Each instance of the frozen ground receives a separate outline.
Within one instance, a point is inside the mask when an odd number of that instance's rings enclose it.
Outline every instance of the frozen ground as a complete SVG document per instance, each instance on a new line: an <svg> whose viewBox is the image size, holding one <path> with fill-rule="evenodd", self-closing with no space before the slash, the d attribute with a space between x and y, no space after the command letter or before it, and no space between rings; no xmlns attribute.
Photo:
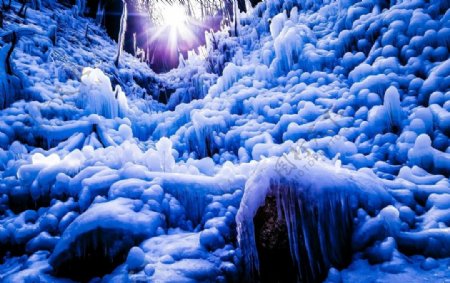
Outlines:
<svg viewBox="0 0 450 283"><path fill-rule="evenodd" d="M13 0L11 10L3 12L0 59L0 169L0 282L65 282L70 280L116 282L138 281L161 282L219 282L246 281L260 272L253 219L268 195L274 195L287 223L291 257L308 281L347 282L450 282L450 145L448 139L450 132L450 3L444 0L364 1L295 1L267 0L239 18L238 37L229 37L227 30L210 35L205 57L192 55L180 68L159 76L129 54L122 55L119 70L113 64L117 46L93 20L79 16L78 7L70 9L50 1L40 1L40 10L28 8L25 19L17 15L21 5ZM6 59L13 42L13 30L18 40L11 57L12 72ZM341 266L344 251L351 249L349 265Z"/></svg>

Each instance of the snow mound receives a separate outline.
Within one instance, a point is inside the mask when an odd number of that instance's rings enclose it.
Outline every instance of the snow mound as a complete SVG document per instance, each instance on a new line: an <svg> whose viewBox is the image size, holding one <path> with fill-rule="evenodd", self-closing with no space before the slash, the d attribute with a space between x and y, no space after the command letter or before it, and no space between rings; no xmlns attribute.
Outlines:
<svg viewBox="0 0 450 283"><path fill-rule="evenodd" d="M74 220L67 228L62 235L55 248L49 260L58 275L70 277L78 279L83 278L88 278L93 275L88 273L95 271L94 275L99 275L106 271L101 268L109 265L109 261L114 261L134 245L144 239L156 234L157 228L161 226L163 222L162 216L158 213L149 210L142 202L124 198L118 198L109 202L94 203L89 209ZM80 268L87 269L84 275L79 273ZM93 263L95 267L88 266Z"/></svg>

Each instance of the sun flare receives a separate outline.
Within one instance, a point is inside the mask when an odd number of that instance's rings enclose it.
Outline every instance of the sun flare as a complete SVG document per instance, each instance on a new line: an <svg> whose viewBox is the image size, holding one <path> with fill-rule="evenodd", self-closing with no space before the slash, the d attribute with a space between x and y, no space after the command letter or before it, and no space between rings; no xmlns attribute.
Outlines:
<svg viewBox="0 0 450 283"><path fill-rule="evenodd" d="M196 40L196 35L191 31L197 21L189 15L185 6L177 4L170 4L158 2L155 11L155 22L157 30L152 36L152 40L157 40L160 38L166 38L167 40L166 47L171 50L176 51L180 49L181 45L188 45Z"/></svg>
<svg viewBox="0 0 450 283"><path fill-rule="evenodd" d="M163 26L167 26L176 29L180 30L181 29L186 25L188 18L188 16L184 7L180 5L165 5L162 10L161 13L161 25Z"/></svg>

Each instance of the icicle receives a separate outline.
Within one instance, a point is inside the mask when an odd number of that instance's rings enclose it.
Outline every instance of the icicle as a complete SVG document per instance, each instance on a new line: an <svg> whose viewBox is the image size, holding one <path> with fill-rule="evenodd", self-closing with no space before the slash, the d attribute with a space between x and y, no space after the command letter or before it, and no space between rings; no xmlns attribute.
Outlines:
<svg viewBox="0 0 450 283"><path fill-rule="evenodd" d="M334 163L335 168L341 168L342 164L341 160L340 159L340 153L339 154L338 152L332 160L333 165Z"/></svg>
<svg viewBox="0 0 450 283"><path fill-rule="evenodd" d="M390 86L386 91L384 96L384 100L383 107L385 108L385 112L388 116L388 129L394 133L400 130L402 118L403 111L400 104L400 95L398 91L394 86Z"/></svg>
<svg viewBox="0 0 450 283"><path fill-rule="evenodd" d="M99 1L97 9L96 18L96 23L101 26L103 24L105 9L104 5L102 8L101 1Z"/></svg>
<svg viewBox="0 0 450 283"><path fill-rule="evenodd" d="M86 8L86 0L76 0L77 14L77 15L82 16L84 15L84 12Z"/></svg>
<svg viewBox="0 0 450 283"><path fill-rule="evenodd" d="M123 116L126 114L128 107L126 98L120 87L116 87L115 91L113 92L110 80L100 69L95 69L87 67L83 69L83 75L82 75L79 95L77 101L77 106L86 110L90 114L98 114L108 118L114 118L118 116Z"/></svg>
<svg viewBox="0 0 450 283"><path fill-rule="evenodd" d="M373 211L373 203L368 203L367 199L377 199L375 206L381 207L392 200L382 185L377 180L363 174L357 175L343 169L334 167L330 162L324 162L309 169L308 175L297 172L307 162L304 158L296 159L291 158L295 168L284 175L277 171L278 158L270 158L262 161L264 165L248 180L236 219L238 230L238 241L244 257L246 272L255 279L260 275L259 264L267 265L269 260L277 260L265 257L262 264L255 242L261 237L256 232L253 221L261 208L267 209L265 202L269 197L276 198L276 209L279 217L284 218L289 242L289 250L293 266L297 271L297 280L304 282L317 282L325 279L328 269L332 266L339 268L345 267L351 260L351 241L353 230L353 215L359 205ZM319 162L320 156L314 157ZM293 156L287 155L288 159Z"/></svg>
<svg viewBox="0 0 450 283"><path fill-rule="evenodd" d="M179 56L179 60L177 61L179 61L178 68L183 68L186 64L183 56L180 52Z"/></svg>

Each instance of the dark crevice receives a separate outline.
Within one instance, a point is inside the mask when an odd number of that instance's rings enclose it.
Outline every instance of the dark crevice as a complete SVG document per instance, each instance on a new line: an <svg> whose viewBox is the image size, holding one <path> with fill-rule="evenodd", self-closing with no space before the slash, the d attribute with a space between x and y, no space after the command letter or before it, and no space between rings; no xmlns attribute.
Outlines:
<svg viewBox="0 0 450 283"><path fill-rule="evenodd" d="M268 197L264 206L260 207L254 219L255 232L256 238L256 246L259 253L260 267L260 282L265 283L284 283L297 282L296 270L290 254L289 247L288 233L284 216L278 217L276 202L275 197Z"/></svg>
<svg viewBox="0 0 450 283"><path fill-rule="evenodd" d="M54 268L54 275L60 277L69 278L81 282L87 282L96 277L100 277L110 273L119 265L125 261L129 249L143 240L131 237L127 231L121 230L98 228L82 235L73 243L71 248L65 253L54 259L51 263Z"/></svg>
<svg viewBox="0 0 450 283"><path fill-rule="evenodd" d="M258 282L292 283L297 282L321 282L327 278L329 267L334 267L339 269L344 268L350 264L352 255L351 239L353 230L353 218L354 210L350 208L348 199L341 194L328 194L318 199L311 198L306 190L305 192L296 190L295 185L279 188L281 193L278 199L273 196L267 197L264 206L260 207L254 219L255 239L259 262L259 273L258 278L254 278ZM298 258L293 254L296 246L292 244L294 237L297 243L296 251Z"/></svg>

